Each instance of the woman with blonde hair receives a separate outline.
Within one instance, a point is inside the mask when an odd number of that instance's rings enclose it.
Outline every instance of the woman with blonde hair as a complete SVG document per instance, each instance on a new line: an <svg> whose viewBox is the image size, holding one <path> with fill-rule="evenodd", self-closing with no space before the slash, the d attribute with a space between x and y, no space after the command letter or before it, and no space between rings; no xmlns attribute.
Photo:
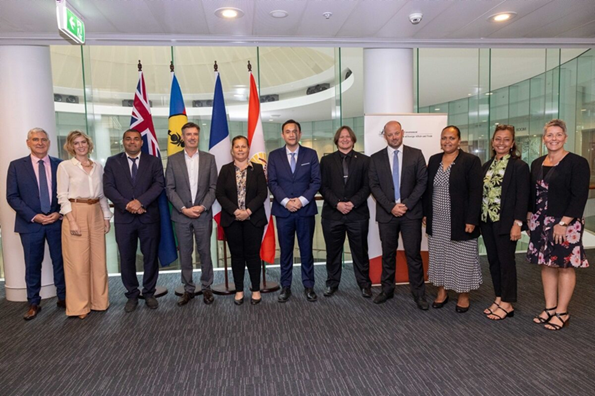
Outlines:
<svg viewBox="0 0 595 396"><path fill-rule="evenodd" d="M73 158L63 162L59 165L57 172L57 191L58 201L61 206L61 214L65 216L62 227L62 243L66 289L66 315L85 319L91 310L104 311L109 308L105 236L110 228L110 219L112 215L103 192L103 169L100 164L91 160L89 156L93 149L93 143L90 137L77 129L68 134L64 148Z"/></svg>

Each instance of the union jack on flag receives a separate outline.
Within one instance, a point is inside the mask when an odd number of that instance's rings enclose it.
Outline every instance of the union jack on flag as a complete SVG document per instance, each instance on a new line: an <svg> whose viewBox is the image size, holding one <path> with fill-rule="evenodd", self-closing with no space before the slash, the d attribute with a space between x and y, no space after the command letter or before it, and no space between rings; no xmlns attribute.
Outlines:
<svg viewBox="0 0 595 396"><path fill-rule="evenodd" d="M152 119L148 97L146 90L144 78L142 71L139 74L139 79L135 93L131 121L130 128L138 130L141 134L143 141L142 151L154 156L161 158L161 156Z"/></svg>

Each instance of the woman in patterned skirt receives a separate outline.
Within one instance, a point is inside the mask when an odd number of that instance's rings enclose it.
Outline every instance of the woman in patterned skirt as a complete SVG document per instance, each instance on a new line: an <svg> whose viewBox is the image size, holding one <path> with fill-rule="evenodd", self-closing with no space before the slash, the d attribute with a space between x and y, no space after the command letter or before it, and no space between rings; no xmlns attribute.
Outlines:
<svg viewBox="0 0 595 396"><path fill-rule="evenodd" d="M441 147L443 152L430 157L428 168L428 184L424 200L426 219L426 231L429 236L429 280L438 287L438 294L432 306L441 309L448 301L447 290L453 290L459 294L455 312L464 313L470 308L469 292L478 288L483 281L479 261L477 239L479 235L479 223L482 198L482 176L481 163L478 157L460 150L460 130L455 126L448 126L441 132Z"/></svg>
<svg viewBox="0 0 595 396"><path fill-rule="evenodd" d="M564 146L567 139L566 124L561 120L555 119L545 124L543 141L548 151L547 155L538 158L531 164L531 196L528 217L530 240L527 257L530 262L541 266L541 274L545 299L545 309L532 320L550 330L559 330L568 325L570 317L568 308L576 282L575 268L587 268L588 264L582 244L584 225L583 213L587 202L590 179L590 171L588 162L584 157L565 151Z"/></svg>
<svg viewBox="0 0 595 396"><path fill-rule="evenodd" d="M501 320L514 315L514 309L512 305L517 299L517 278L515 256L517 242L521 237L521 232L527 212L530 178L528 165L521 160L515 144L515 126L500 124L495 128L491 143L493 155L492 159L483 165L483 197L480 227L487 253L490 272L494 289L495 299L491 306L483 310L489 320Z"/></svg>

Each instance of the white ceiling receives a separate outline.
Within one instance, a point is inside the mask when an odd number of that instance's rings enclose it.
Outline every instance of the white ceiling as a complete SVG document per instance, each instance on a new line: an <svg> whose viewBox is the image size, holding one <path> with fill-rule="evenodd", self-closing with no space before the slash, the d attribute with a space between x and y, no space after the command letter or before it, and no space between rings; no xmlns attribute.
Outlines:
<svg viewBox="0 0 595 396"><path fill-rule="evenodd" d="M593 0L333 0L130 0L123 1L93 0L70 0L70 4L86 22L87 44L210 45L262 46L273 45L301 46L410 47L440 46L444 47L549 46L595 46L595 4ZM1 0L0 5L0 44L45 43L64 43L57 31L54 0ZM244 11L244 16L236 20L224 20L215 16L214 11L223 6L235 7ZM502 11L513 11L517 13L516 18L499 24L488 21L489 16ZM422 12L424 16L419 25L412 25L407 16L413 12ZM273 19L268 12L279 9L285 10L290 14L284 19ZM323 12L332 12L332 17L325 19Z"/></svg>

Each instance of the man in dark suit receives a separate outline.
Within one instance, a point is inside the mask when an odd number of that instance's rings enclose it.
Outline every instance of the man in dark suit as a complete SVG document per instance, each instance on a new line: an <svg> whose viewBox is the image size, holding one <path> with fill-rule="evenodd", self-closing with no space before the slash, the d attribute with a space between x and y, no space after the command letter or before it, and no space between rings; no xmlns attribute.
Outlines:
<svg viewBox="0 0 595 396"><path fill-rule="evenodd" d="M322 214L322 225L326 246L326 256L327 278L324 296L331 297L338 289L341 277L343 247L346 232L348 236L352 256L355 276L363 297L368 298L372 296L369 274L369 263L367 239L369 224L369 212L367 202L370 191L368 179L369 157L353 150L354 145L357 141L356 136L352 129L347 126L342 126L335 132L334 143L338 146L338 151L323 157L320 162L322 183L320 191L324 199Z"/></svg>
<svg viewBox="0 0 595 396"><path fill-rule="evenodd" d="M422 258L420 252L422 235L421 230L423 211L422 197L425 191L427 182L427 169L422 151L402 144L404 132L399 121L390 121L385 126L383 131L388 147L377 152L371 156L369 175L371 192L376 200L376 217L379 227L382 249L382 291L373 301L378 304L383 303L394 296L396 265L396 252L400 233L402 237L407 261L409 280L412 294L419 309L426 310L430 307L426 300Z"/></svg>
<svg viewBox="0 0 595 396"><path fill-rule="evenodd" d="M317 208L313 198L320 187L320 167L316 152L299 144L301 136L301 127L299 123L293 120L288 120L282 126L282 137L287 145L269 153L268 174L269 187L274 197L272 213L276 218L281 255L280 259L281 269L281 282L282 290L277 301L284 303L290 298L292 277L294 241L296 233L300 250L302 281L308 301L314 302L318 299L313 289L314 285L314 273L312 248L315 223L314 217L317 213Z"/></svg>
<svg viewBox="0 0 595 396"><path fill-rule="evenodd" d="M158 273L158 249L160 234L160 217L158 203L158 198L164 187L163 167L160 159L148 154L140 155L143 142L140 131L129 129L123 133L124 152L108 158L105 165L103 179L105 196L112 201L115 207L114 225L120 260L122 281L127 290L126 295L128 301L125 307L125 312L131 312L136 309L140 292L138 288L139 284L136 274L136 252L139 239L143 260L143 296L148 307L155 310L159 305L154 296Z"/></svg>
<svg viewBox="0 0 595 396"><path fill-rule="evenodd" d="M214 300L211 288L213 280L213 267L211 258L210 243L213 223L211 207L215 199L215 193L217 181L217 171L215 158L212 154L198 150L200 128L196 123L188 122L182 128L182 134L185 146L184 150L169 157L166 173L166 193L174 209L172 215L179 244L180 262L184 292L178 303L179 307L185 305L195 296L195 285L192 278L193 265L192 258L195 239L201 262L201 286L203 293L203 300L205 304L211 304Z"/></svg>
<svg viewBox="0 0 595 396"><path fill-rule="evenodd" d="M61 244L61 230L62 220L56 190L57 183L56 172L60 159L48 156L50 142L47 132L40 128L33 128L28 133L26 142L32 154L13 161L9 165L7 177L7 202L16 212L15 227L14 231L20 234L25 257L27 296L29 307L23 319L28 320L35 318L41 309L40 305L41 273L46 240L48 242L53 268L54 282L58 298L57 306L65 309L65 285Z"/></svg>

